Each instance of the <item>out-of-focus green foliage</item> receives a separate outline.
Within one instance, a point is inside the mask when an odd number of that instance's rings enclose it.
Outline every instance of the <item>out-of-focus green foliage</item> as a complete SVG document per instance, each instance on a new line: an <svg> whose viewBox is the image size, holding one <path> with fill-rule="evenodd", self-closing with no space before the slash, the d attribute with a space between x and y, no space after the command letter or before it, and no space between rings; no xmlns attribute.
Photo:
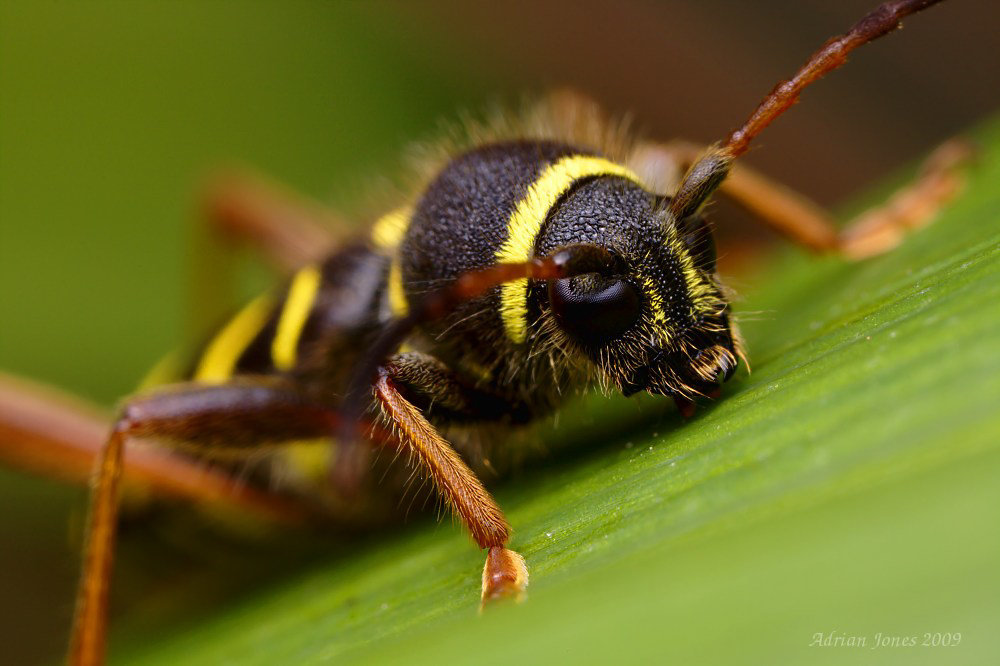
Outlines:
<svg viewBox="0 0 1000 666"><path fill-rule="evenodd" d="M129 10L117 3L5 3L0 9L0 277L3 300L0 366L109 403L132 389L153 360L179 343L183 326L178 323L189 304L191 222L198 216L202 182L215 171L234 164L251 167L318 199L350 203L381 193L377 179L411 141L435 134L439 119L483 100L485 83L471 73L478 63L448 57L446 44L423 45L422 35L395 20L391 9L339 3L291 7L272 5L147 3Z"/></svg>
<svg viewBox="0 0 1000 666"><path fill-rule="evenodd" d="M513 543L526 557L534 576L528 604L476 616L479 555L457 528L436 527L368 547L354 558L311 569L152 645L128 645L128 636L116 636L123 663L380 663L642 662L693 663L913 662L980 663L996 654L1000 547L1000 411L1000 307L1000 124L979 134L985 149L967 191L934 223L887 256L856 264L787 252L752 279L741 310L756 312L743 326L754 360L754 373L731 382L725 398L684 426L664 415L656 425L625 429L575 460L570 454L499 489L498 498L518 531ZM866 637L865 648L811 646L818 636ZM925 633L961 633L958 647L924 647ZM913 647L875 647L880 637L915 637ZM562 414L563 423L609 417L583 416L584 408Z"/></svg>
<svg viewBox="0 0 1000 666"><path fill-rule="evenodd" d="M231 164L246 165L316 199L366 209L384 188L377 178L393 177L400 153L411 141L435 134L440 118L453 117L456 109L477 107L500 86L475 56L453 57L447 38L433 38L391 4L333 3L61 3L44 1L0 2L0 370L43 381L109 406L131 390L154 362L183 341L192 292L192 231L204 178ZM86 491L34 479L3 468L0 474L0 662L27 664L60 654L68 630ZM127 544L115 594L138 588L128 576ZM259 286L260 268L250 271L247 294Z"/></svg>

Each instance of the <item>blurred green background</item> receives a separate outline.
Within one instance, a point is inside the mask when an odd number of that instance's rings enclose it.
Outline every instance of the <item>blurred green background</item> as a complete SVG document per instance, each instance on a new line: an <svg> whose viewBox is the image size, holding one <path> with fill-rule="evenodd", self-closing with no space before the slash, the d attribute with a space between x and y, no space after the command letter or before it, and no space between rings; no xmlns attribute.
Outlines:
<svg viewBox="0 0 1000 666"><path fill-rule="evenodd" d="M562 84L588 91L615 111L628 111L653 135L711 142L742 119L764 93L827 37L847 26L874 2L708 0L703 2L514 2L498 7L466 2L374 3L0 3L0 368L53 383L106 405L131 389L147 367L181 338L190 269L189 244L200 184L220 165L246 163L312 196L351 211L366 200L380 174L395 174L398 154L413 140L433 137L457 112ZM866 48L851 65L805 95L804 104L770 130L748 161L828 205L840 200L1000 106L993 31L1000 9L980 3L951 2L909 22L904 33ZM69 532L78 530L84 493L6 471L0 476L0 643L5 663L34 663L60 653L70 613L76 560ZM720 206L722 247L766 244L770 239ZM741 290L753 287L736 275Z"/></svg>

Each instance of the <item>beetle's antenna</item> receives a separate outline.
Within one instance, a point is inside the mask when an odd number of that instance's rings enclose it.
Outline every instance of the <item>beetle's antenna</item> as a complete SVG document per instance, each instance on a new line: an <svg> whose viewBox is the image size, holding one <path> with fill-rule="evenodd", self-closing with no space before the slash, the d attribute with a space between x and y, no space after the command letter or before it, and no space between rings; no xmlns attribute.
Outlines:
<svg viewBox="0 0 1000 666"><path fill-rule="evenodd" d="M758 135L776 118L796 102L803 89L823 76L846 62L848 54L856 48L874 40L900 27L903 18L937 3L942 0L897 0L883 4L857 22L847 33L829 40L817 51L810 58L791 79L779 83L764 99L745 123L730 134L723 148L734 158L746 152L751 141Z"/></svg>
<svg viewBox="0 0 1000 666"><path fill-rule="evenodd" d="M858 21L844 34L829 40L809 58L793 77L780 83L765 97L743 125L731 132L721 147L716 147L694 164L685 177L671 203L671 210L679 219L695 212L729 173L733 160L746 152L752 140L779 116L796 102L803 89L823 76L846 62L848 54L855 49L899 28L903 18L940 2L942 0L895 0L884 3Z"/></svg>

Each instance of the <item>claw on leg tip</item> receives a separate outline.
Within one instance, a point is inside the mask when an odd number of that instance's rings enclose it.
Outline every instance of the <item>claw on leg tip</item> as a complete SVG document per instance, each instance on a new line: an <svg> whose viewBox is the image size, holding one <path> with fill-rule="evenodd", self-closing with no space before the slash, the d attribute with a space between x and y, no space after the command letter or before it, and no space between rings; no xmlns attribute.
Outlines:
<svg viewBox="0 0 1000 666"><path fill-rule="evenodd" d="M488 552L482 578L482 602L481 609L490 603L502 599L513 599L517 601L523 601L526 595L525 590L528 583L528 574L524 558L517 552L501 547L491 547Z"/></svg>

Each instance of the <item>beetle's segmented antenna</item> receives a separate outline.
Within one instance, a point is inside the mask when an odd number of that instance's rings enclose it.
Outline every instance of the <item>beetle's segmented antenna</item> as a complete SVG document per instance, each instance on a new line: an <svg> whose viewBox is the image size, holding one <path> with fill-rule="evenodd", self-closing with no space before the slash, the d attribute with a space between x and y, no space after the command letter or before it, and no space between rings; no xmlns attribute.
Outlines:
<svg viewBox="0 0 1000 666"><path fill-rule="evenodd" d="M905 17L936 4L942 0L894 0L884 3L858 21L844 34L829 40L809 58L793 77L778 84L761 102L744 124L730 134L721 147L714 148L691 167L671 202L671 210L677 218L683 218L695 212L727 176L735 159L747 151L752 141L773 121L796 102L803 89L823 76L846 62L848 54L857 48L895 30Z"/></svg>
<svg viewBox="0 0 1000 666"><path fill-rule="evenodd" d="M901 20L907 16L937 3L942 0L895 0L881 5L852 26L845 34L828 40L819 50L814 53L792 78L778 84L764 99L745 123L730 134L722 149L734 158L743 154L749 147L750 142L758 135L775 119L796 102L803 89L823 76L846 62L848 54L855 49L901 27Z"/></svg>

